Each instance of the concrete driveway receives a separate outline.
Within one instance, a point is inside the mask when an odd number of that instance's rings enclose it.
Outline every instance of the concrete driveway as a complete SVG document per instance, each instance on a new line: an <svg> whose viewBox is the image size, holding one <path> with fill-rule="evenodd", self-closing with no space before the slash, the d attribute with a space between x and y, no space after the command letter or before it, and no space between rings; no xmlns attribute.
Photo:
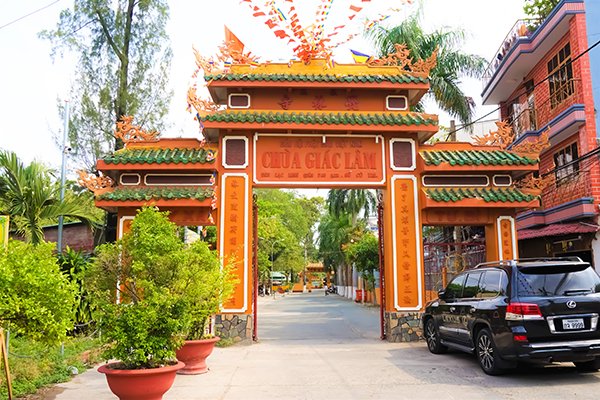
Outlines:
<svg viewBox="0 0 600 400"><path fill-rule="evenodd" d="M177 376L173 387L164 398L173 400L200 399L204 400L223 399L317 399L321 400L378 399L487 399L545 399L597 399L600 395L600 374L578 374L571 363L543 368L525 368L507 376L491 377L484 374L479 368L473 356L457 353L436 356L429 353L424 343L391 344L379 340L379 309L359 305L335 295L325 296L322 291L309 294L279 295L275 298L259 298L259 344L216 349L209 359L210 373L197 376ZM77 377L71 382L59 385L47 398L56 400L115 399L101 374L91 370Z"/></svg>

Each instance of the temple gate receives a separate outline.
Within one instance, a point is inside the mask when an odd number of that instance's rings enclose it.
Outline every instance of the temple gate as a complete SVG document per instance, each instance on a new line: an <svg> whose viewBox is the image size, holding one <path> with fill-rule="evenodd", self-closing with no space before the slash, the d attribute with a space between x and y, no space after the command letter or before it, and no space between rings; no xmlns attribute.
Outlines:
<svg viewBox="0 0 600 400"><path fill-rule="evenodd" d="M96 189L96 205L118 213L118 236L122 235L138 208L147 203L171 211L172 220L181 225L217 225L218 249L224 259L233 261L239 282L231 299L223 305L216 322L220 335L250 338L252 327L254 282L252 278L253 241L252 188L360 188L381 189L383 201L384 317L388 341L416 340L420 334L416 326L425 301L422 228L427 225L485 225L488 260L516 258L518 254L514 216L518 209L538 206L538 198L515 187L515 180L538 169L538 156L516 153L496 147L446 142L425 144L438 130L437 116L409 111L429 90L428 72L432 65L333 65L325 59L314 59L308 62L294 61L283 64L234 64L221 71L205 72L204 78L215 106L208 106L192 96L190 103L197 109L205 140L143 137L137 128L129 125L121 127L121 136L127 143L126 148L98 162L97 168L113 181L91 179L89 186Z"/></svg>

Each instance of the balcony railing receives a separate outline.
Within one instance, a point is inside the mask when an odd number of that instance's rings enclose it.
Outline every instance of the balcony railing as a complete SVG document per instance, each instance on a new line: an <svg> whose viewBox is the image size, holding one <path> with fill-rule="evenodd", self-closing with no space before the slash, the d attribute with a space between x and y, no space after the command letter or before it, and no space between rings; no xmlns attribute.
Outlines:
<svg viewBox="0 0 600 400"><path fill-rule="evenodd" d="M552 85L553 89L551 95L546 91L535 89L533 98L525 101L513 107L509 115L508 120L512 127L517 138L527 132L538 130L547 124L554 118L571 106L581 101L580 97L581 93L581 79L569 79L564 81L543 82L542 85ZM545 93L544 97L539 96L538 93Z"/></svg>
<svg viewBox="0 0 600 400"><path fill-rule="evenodd" d="M541 22L539 19L519 19L510 30L483 74L482 78L483 82L483 89L485 89L504 59L520 38L531 37Z"/></svg>

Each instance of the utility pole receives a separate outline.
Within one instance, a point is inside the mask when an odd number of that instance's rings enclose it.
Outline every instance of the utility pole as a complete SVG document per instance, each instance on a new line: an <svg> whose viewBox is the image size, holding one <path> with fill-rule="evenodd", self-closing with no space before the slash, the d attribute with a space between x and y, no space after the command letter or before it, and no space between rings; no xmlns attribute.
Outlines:
<svg viewBox="0 0 600 400"><path fill-rule="evenodd" d="M70 148L67 145L68 132L69 110L69 101L65 99L64 118L63 140L62 147L61 178L60 189L60 201L64 202L65 192L66 168L66 156ZM62 252L63 226L64 218L61 214L58 219L57 246L57 250L60 254Z"/></svg>

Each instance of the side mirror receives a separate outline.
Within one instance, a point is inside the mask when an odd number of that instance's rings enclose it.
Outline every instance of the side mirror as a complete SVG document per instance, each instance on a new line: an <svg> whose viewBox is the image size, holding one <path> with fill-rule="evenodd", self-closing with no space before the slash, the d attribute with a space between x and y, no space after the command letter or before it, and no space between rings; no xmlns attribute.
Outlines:
<svg viewBox="0 0 600 400"><path fill-rule="evenodd" d="M438 292L438 298L443 300L444 298L445 300L446 294L445 290L441 290L439 291Z"/></svg>

